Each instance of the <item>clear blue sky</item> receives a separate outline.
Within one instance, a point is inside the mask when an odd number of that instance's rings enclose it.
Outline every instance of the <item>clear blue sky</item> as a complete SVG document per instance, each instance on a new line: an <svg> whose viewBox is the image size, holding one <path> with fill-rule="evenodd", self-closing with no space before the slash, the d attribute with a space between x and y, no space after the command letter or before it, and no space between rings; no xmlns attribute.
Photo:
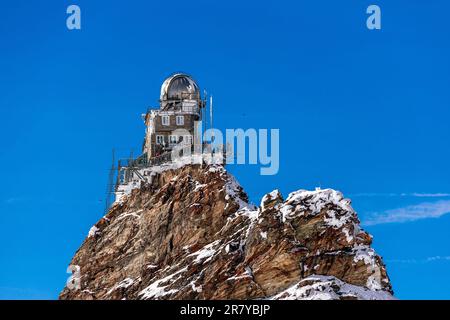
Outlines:
<svg viewBox="0 0 450 320"><path fill-rule="evenodd" d="M385 259L397 298L450 298L450 213L450 149L450 51L449 2L445 0L351 1L145 1L37 1L9 0L0 3L0 165L2 169L0 189L0 298L56 298L67 278L66 267L90 228L103 214L103 201L113 146L123 152L132 148L138 152L145 130L139 115L150 105L157 105L160 84L172 71L184 71L192 74L215 97L216 123L220 128L279 128L281 139L281 166L278 176L260 176L258 166L229 167L256 203L264 193L278 187L285 195L298 188L330 187L340 190L350 198L369 232L375 236L374 247ZM379 4L382 10L382 31L369 31L365 26L367 5ZM82 31L69 31L65 24L67 5L78 4L82 11Z"/></svg>

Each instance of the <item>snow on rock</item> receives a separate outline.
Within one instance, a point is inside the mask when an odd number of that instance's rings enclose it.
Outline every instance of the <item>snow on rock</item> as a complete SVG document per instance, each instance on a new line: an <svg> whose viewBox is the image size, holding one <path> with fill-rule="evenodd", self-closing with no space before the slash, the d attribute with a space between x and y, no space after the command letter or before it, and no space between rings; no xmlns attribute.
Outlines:
<svg viewBox="0 0 450 320"><path fill-rule="evenodd" d="M244 209L246 208L251 209L255 209L255 206L246 202L246 201L242 199L241 195L243 191L242 188L237 181L233 176L227 174L226 171L222 171L222 176L226 175L226 179L225 190L227 195L229 196L228 199L230 198L237 202L239 206L239 209Z"/></svg>
<svg viewBox="0 0 450 320"><path fill-rule="evenodd" d="M365 265L372 266L376 265L376 255L375 250L366 245L355 245L352 249L354 256L353 260L356 264L359 261L363 261Z"/></svg>
<svg viewBox="0 0 450 320"><path fill-rule="evenodd" d="M389 292L383 291L372 290L368 288L354 285L344 282L333 276L312 275L302 280L270 298L272 300L333 300L346 299L369 300L393 300L395 299Z"/></svg>
<svg viewBox="0 0 450 320"><path fill-rule="evenodd" d="M135 180L131 181L127 184L119 184L115 193L115 203L123 203L123 202L128 194L129 195L132 191L133 190L139 188L141 185L139 180Z"/></svg>
<svg viewBox="0 0 450 320"><path fill-rule="evenodd" d="M131 173L132 175L131 181L126 184L119 184L116 191L115 195L116 195L115 203L123 203L124 199L135 189L141 188L142 183L151 183L154 176L158 173L162 173L166 171L172 170L176 170L185 166L195 164L200 164L204 161L212 161L208 155L195 154L195 155L181 157L170 162L164 163L160 165L156 166L148 167L137 170L138 173L145 178L145 182L141 180L136 173Z"/></svg>
<svg viewBox="0 0 450 320"><path fill-rule="evenodd" d="M140 176L144 177L145 181L141 180L136 173L131 173L132 175L131 181L126 184L119 184L115 193L115 200L114 204L119 204L123 203L128 195L130 195L133 190L138 189L145 183L151 183L154 176L170 170L176 170L189 165L205 163L208 167L208 173L219 173L221 176L226 178L227 182L225 186L227 194L234 200L238 202L240 208L251 207L249 208L254 208L254 206L248 203L239 196L242 192L242 188L233 176L229 175L222 164L217 164L223 157L219 152L213 156L206 154L193 154L195 155L181 157L170 162L155 166L144 168L137 170ZM206 184L201 184L197 181L195 181L194 192L206 187ZM176 181L177 177L173 177L172 181Z"/></svg>
<svg viewBox="0 0 450 320"><path fill-rule="evenodd" d="M120 220L128 217L140 218L139 212L140 214L143 210L144 209L139 209L141 210L138 210L134 212L127 212L123 213L116 218Z"/></svg>
<svg viewBox="0 0 450 320"><path fill-rule="evenodd" d="M76 291L65 288L60 295L61 299L297 299L392 299L393 291L382 260L371 247L371 237L359 227L359 221L348 200L339 192L330 189L310 191L300 190L293 192L284 201L278 189L263 196L259 207L249 204L247 195L237 181L220 165L193 166L166 164L161 166L143 169L142 175L148 181L135 181L124 187L127 191L102 219L90 230L89 237L95 237L95 241L85 241L70 264L80 265L87 281L83 281L81 290ZM141 188L143 183L149 183L149 187Z"/></svg>
<svg viewBox="0 0 450 320"><path fill-rule="evenodd" d="M350 205L350 201L348 199L344 199L342 193L331 189L318 189L314 191L300 190L290 193L288 197L280 210L284 211L283 218L288 219L294 217L290 214L302 214L307 211L309 215L316 215L322 211L326 206L331 204L347 212L354 213L354 212ZM342 218L337 218L332 211L329 217L329 224L333 226L340 226Z"/></svg>
<svg viewBox="0 0 450 320"><path fill-rule="evenodd" d="M157 299L177 292L179 290L173 289L166 290L166 287L174 282L182 276L180 274L186 271L188 267L185 267L165 277L154 282L139 293L139 296L141 296L141 299Z"/></svg>
<svg viewBox="0 0 450 320"><path fill-rule="evenodd" d="M249 278L253 278L253 274L250 268L248 266L243 270L245 270L242 274L238 275L235 275L226 279L226 281L235 281L241 279Z"/></svg>
<svg viewBox="0 0 450 320"><path fill-rule="evenodd" d="M271 192L267 194L265 194L261 200L260 206L262 211L263 211L266 209L266 205L278 199L278 200L282 200L282 196L279 190L277 189L276 189Z"/></svg>
<svg viewBox="0 0 450 320"><path fill-rule="evenodd" d="M99 231L99 230L95 225L91 227L88 233L88 237L91 238L89 237L93 237L100 232Z"/></svg>
<svg viewBox="0 0 450 320"><path fill-rule="evenodd" d="M193 192L197 192L197 191L202 189L206 187L208 185L206 184L202 184L197 181L193 182L195 183L195 186Z"/></svg>
<svg viewBox="0 0 450 320"><path fill-rule="evenodd" d="M220 240L217 240L205 246L202 249L188 255L195 257L194 262L197 263L201 263L199 262L205 263L209 261L216 252L217 250L213 247L216 247L219 243L220 245Z"/></svg>
<svg viewBox="0 0 450 320"><path fill-rule="evenodd" d="M202 286L203 285L197 286L195 285L195 281L192 281L190 284L191 287L194 292L201 293L203 289Z"/></svg>
<svg viewBox="0 0 450 320"><path fill-rule="evenodd" d="M134 282L134 280L130 278L126 278L120 282L115 286L107 292L107 295L111 294L114 291L120 288L124 288L125 289L131 286Z"/></svg>
<svg viewBox="0 0 450 320"><path fill-rule="evenodd" d="M314 191L299 190L291 193L289 195L285 202L281 205L279 209L282 215L283 221L306 215L310 216L314 216L326 209L326 215L324 216L324 220L327 225L336 229L341 228L356 219L356 214L352 207L349 199L345 199L341 193L332 189L319 189L319 188ZM347 228L347 239L351 239L353 237ZM359 228L353 228L358 232Z"/></svg>

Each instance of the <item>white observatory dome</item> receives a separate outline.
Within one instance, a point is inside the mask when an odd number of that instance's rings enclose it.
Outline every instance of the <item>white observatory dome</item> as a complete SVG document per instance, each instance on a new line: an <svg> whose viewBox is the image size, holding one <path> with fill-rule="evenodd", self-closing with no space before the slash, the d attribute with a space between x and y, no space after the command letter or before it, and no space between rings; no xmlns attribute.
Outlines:
<svg viewBox="0 0 450 320"><path fill-rule="evenodd" d="M199 88L197 84L189 75L185 74L178 73L171 76L164 81L161 88L161 93L160 98L161 102L165 101L178 100L178 101L185 100L200 100L200 92Z"/></svg>

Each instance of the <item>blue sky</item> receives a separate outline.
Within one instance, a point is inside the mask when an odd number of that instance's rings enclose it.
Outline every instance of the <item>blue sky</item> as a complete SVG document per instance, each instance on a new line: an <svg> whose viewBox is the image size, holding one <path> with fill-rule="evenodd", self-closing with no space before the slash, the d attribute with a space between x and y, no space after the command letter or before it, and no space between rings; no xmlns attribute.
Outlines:
<svg viewBox="0 0 450 320"><path fill-rule="evenodd" d="M124 155L132 148L138 153L145 129L139 115L150 106L157 106L161 81L174 70L191 73L215 98L215 122L219 128L280 128L280 172L274 176L259 176L259 166L229 166L256 204L263 194L279 187L284 195L301 188L328 187L340 190L349 197L368 231L374 236L374 247L384 259L397 297L403 299L450 299L450 199L450 125L450 53L448 17L450 5L446 0L420 1L246 1L128 1L120 4L108 1L16 1L1 1L0 8L0 164L2 171L0 190L0 298L30 298L55 299L65 283L67 265L92 225L103 215L104 198L112 147ZM382 11L382 31L369 31L365 26L367 5L378 4ZM82 11L82 31L69 31L65 24L67 5L78 4Z"/></svg>

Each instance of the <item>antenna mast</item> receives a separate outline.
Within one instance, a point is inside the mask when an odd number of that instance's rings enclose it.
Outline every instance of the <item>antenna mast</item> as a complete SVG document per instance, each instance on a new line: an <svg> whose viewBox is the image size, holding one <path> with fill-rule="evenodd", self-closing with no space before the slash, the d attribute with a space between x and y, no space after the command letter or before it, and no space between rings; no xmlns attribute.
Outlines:
<svg viewBox="0 0 450 320"><path fill-rule="evenodd" d="M213 126L213 97L211 94L210 99L210 127L211 129L215 128ZM212 131L211 142L214 142L214 131Z"/></svg>
<svg viewBox="0 0 450 320"><path fill-rule="evenodd" d="M208 95L206 90L204 90L204 101L203 99L204 104L202 110L202 123L201 134L203 137L203 134L206 128L206 118L207 100L207 95Z"/></svg>
<svg viewBox="0 0 450 320"><path fill-rule="evenodd" d="M105 214L107 213L111 204L111 198L114 191L114 183L115 163L115 151L113 148L112 153L112 163L109 174L108 180L106 193L105 210Z"/></svg>

